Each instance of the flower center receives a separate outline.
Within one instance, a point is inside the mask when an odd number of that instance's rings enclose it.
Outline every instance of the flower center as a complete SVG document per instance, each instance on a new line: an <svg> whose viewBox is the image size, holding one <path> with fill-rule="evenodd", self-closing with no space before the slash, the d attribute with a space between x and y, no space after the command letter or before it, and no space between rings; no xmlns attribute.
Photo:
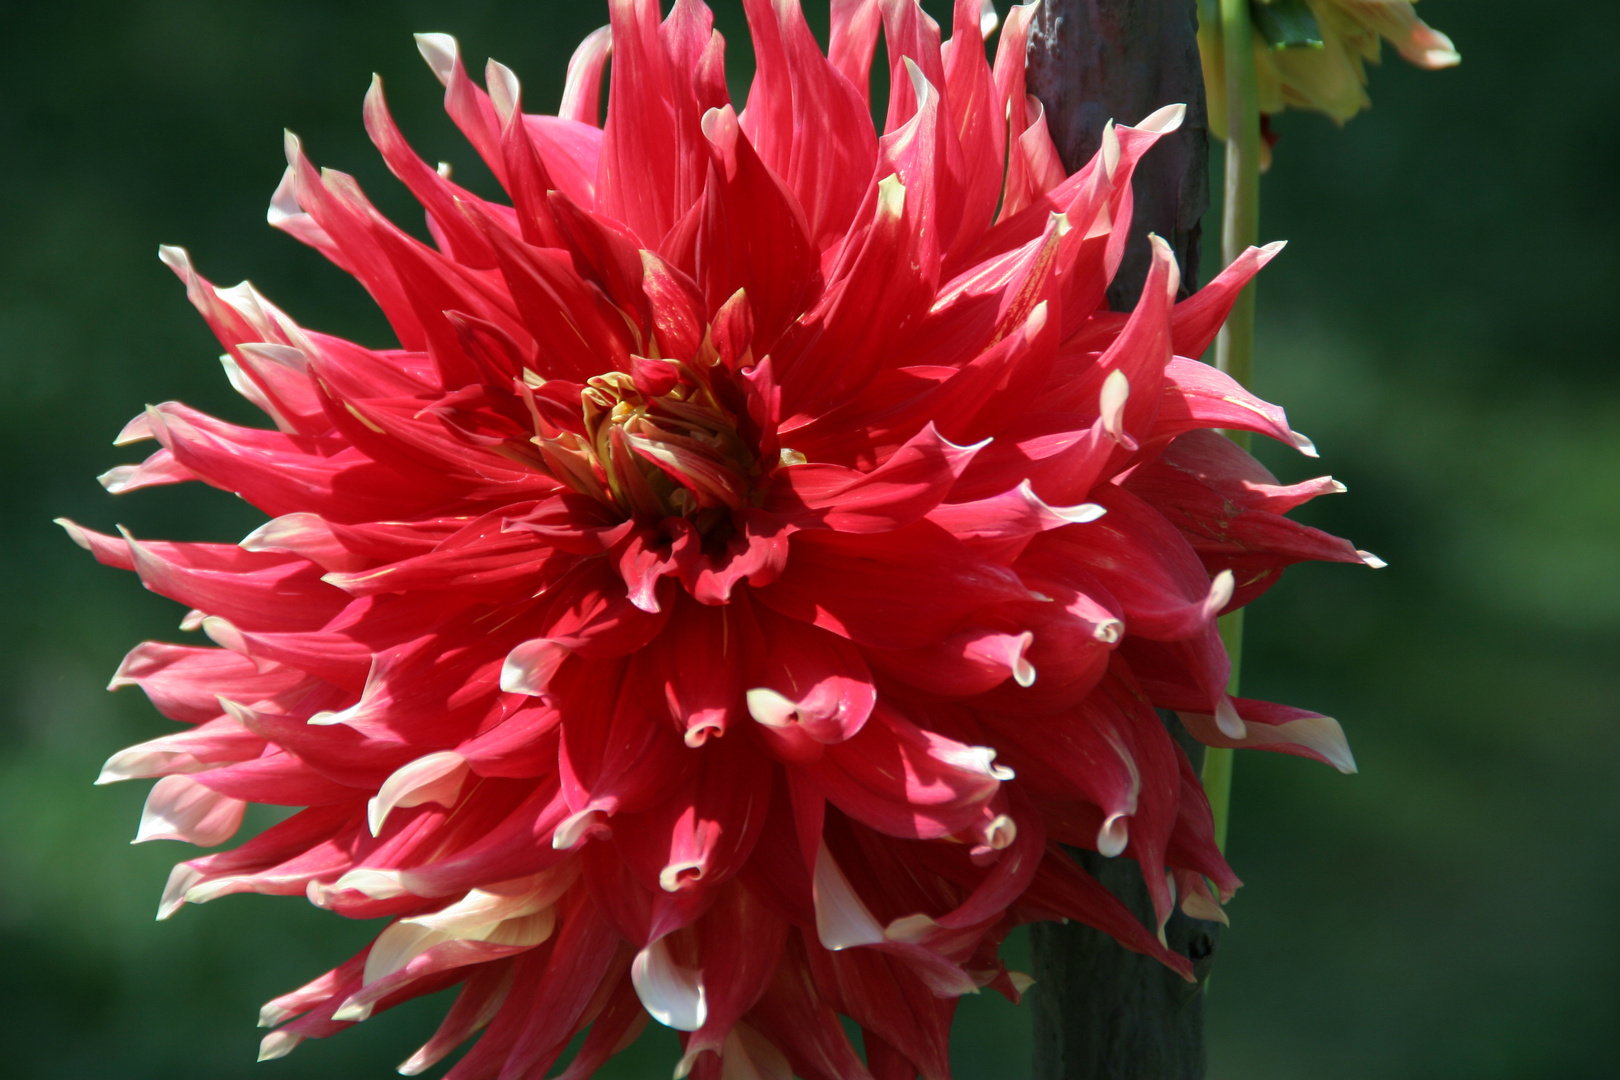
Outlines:
<svg viewBox="0 0 1620 1080"><path fill-rule="evenodd" d="M542 427L535 440L553 476L576 489L614 506L630 516L687 517L705 531L747 505L753 481L759 472L756 456L738 435L735 418L683 365L654 361L657 374L641 379L619 371L591 378L581 394L584 434Z"/></svg>

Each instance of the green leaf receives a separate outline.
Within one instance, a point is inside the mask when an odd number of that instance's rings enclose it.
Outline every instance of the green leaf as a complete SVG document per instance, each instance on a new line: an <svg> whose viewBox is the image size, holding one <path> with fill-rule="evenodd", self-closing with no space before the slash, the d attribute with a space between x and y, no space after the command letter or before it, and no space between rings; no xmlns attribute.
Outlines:
<svg viewBox="0 0 1620 1080"><path fill-rule="evenodd" d="M1304 0L1251 0L1250 6L1255 28L1273 50L1293 48L1322 48L1324 44L1316 17Z"/></svg>

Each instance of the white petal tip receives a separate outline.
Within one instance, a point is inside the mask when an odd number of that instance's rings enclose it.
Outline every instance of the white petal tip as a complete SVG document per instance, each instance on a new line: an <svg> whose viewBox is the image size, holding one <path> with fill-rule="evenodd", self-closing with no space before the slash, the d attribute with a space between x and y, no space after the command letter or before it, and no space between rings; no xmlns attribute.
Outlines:
<svg viewBox="0 0 1620 1080"><path fill-rule="evenodd" d="M1301 433L1290 431L1290 438L1295 448L1304 456L1315 459L1320 456L1313 441Z"/></svg>
<svg viewBox="0 0 1620 1080"><path fill-rule="evenodd" d="M1170 104L1162 107L1151 114L1134 127L1138 130L1146 131L1162 135L1175 131L1182 125L1187 111L1185 104Z"/></svg>
<svg viewBox="0 0 1620 1080"><path fill-rule="evenodd" d="M1370 552L1358 549L1357 554L1365 565L1375 569L1381 569L1387 567L1387 562L1374 554Z"/></svg>
<svg viewBox="0 0 1620 1080"><path fill-rule="evenodd" d="M63 517L53 519L54 523L61 527L75 544L85 550L91 550L91 544L84 529L70 519Z"/></svg>
<svg viewBox="0 0 1620 1080"><path fill-rule="evenodd" d="M1130 389L1128 378L1122 370L1116 368L1105 379L1099 395L1098 409L1104 432L1111 439L1117 443L1123 443L1126 437L1123 429L1124 409L1129 397Z"/></svg>
<svg viewBox="0 0 1620 1080"><path fill-rule="evenodd" d="M370 1017L372 1009L368 1002L367 1004L347 1004L341 1007L333 1014L332 1019L339 1022L361 1022Z"/></svg>
<svg viewBox="0 0 1620 1080"><path fill-rule="evenodd" d="M1091 503L1085 503L1069 507L1052 507L1052 511L1060 517L1072 523L1089 523L1104 517L1107 510L1099 504Z"/></svg>
<svg viewBox="0 0 1620 1080"><path fill-rule="evenodd" d="M785 728L797 719L797 705L776 691L765 687L749 689L744 698L751 717L757 722L772 728Z"/></svg>
<svg viewBox="0 0 1620 1080"><path fill-rule="evenodd" d="M664 1026L683 1031L698 1031L708 1018L707 996L701 973L679 966L670 955L666 943L661 939L645 947L636 955L631 968L632 984L647 1013Z"/></svg>
<svg viewBox="0 0 1620 1080"><path fill-rule="evenodd" d="M456 66L458 55L458 43L452 35L441 33L420 33L413 35L419 51L441 84L448 85Z"/></svg>
<svg viewBox="0 0 1620 1080"><path fill-rule="evenodd" d="M286 1031L274 1031L262 1038L257 1060L261 1062L285 1057L303 1041L303 1037Z"/></svg>
<svg viewBox="0 0 1620 1080"><path fill-rule="evenodd" d="M1097 838L1097 850L1103 857L1114 858L1121 854L1128 847L1129 836L1128 816L1122 813L1116 813L1108 816L1099 830Z"/></svg>
<svg viewBox="0 0 1620 1080"><path fill-rule="evenodd" d="M294 1014L290 1011L272 1004L267 1004L260 1009L257 1027L270 1028L275 1027Z"/></svg>
<svg viewBox="0 0 1620 1080"><path fill-rule="evenodd" d="M1206 600L1206 609L1212 617L1226 607L1231 601L1235 591L1235 581L1232 571L1228 569L1220 572L1212 581L1209 595Z"/></svg>
<svg viewBox="0 0 1620 1080"><path fill-rule="evenodd" d="M1037 981L1031 976L1023 972L1008 970L1008 977L1015 990L1021 995L1027 992Z"/></svg>
<svg viewBox="0 0 1620 1080"><path fill-rule="evenodd" d="M1242 740L1247 737L1247 726L1236 710L1230 698L1223 695L1216 709L1214 715L1219 731L1229 739Z"/></svg>
<svg viewBox="0 0 1620 1080"><path fill-rule="evenodd" d="M993 0L982 0L979 19L979 27L982 38L987 39L993 34L999 24L999 16L995 7Z"/></svg>

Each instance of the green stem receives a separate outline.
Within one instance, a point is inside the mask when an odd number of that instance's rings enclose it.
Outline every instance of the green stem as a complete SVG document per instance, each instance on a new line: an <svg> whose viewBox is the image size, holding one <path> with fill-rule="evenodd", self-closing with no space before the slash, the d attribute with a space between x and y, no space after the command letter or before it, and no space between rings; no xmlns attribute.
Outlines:
<svg viewBox="0 0 1620 1080"><path fill-rule="evenodd" d="M1228 139L1225 150L1222 250L1223 264L1230 264L1258 239L1259 196L1260 124L1249 0L1218 0L1225 79ZM1251 382L1255 311L1254 285L1243 288L1216 342L1216 366L1246 387ZM1216 843L1224 852L1229 821L1233 761L1231 749L1207 748L1201 777L1213 810ZM1238 691L1242 651L1243 613L1240 609L1220 619L1220 633L1232 662L1228 692ZM1250 441L1247 432L1228 433L1246 450Z"/></svg>

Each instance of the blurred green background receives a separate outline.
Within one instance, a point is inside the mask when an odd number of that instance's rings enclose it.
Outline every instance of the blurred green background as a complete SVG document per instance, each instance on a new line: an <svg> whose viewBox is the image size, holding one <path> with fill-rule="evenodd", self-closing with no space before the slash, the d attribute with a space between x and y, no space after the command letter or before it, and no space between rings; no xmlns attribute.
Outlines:
<svg viewBox="0 0 1620 1080"><path fill-rule="evenodd" d="M1420 13L1453 36L1465 59L1457 71L1422 74L1391 58L1373 74L1374 110L1339 130L1315 115L1287 114L1264 194L1263 236L1291 242L1262 280L1258 383L1323 450L1322 464L1352 489L1300 515L1389 559L1387 571L1302 566L1252 610L1247 692L1341 717L1362 767L1352 779L1292 758L1239 756L1231 860L1248 884L1233 904L1211 1002L1212 1077L1224 1080L1613 1077L1605 1018L1616 1014L1620 699L1620 380L1611 321L1617 307L1620 149L1612 5L1595 0L1531 6L1504 0L1425 0ZM359 108L371 71L383 72L397 117L424 156L480 176L409 36L416 29L455 32L473 63L492 53L526 77L529 107L554 105L573 43L606 17L601 3L389 0L6 2L7 61L0 69L0 408L0 830L0 1075L42 1078L385 1077L431 1031L444 1002L418 1002L272 1064L254 1065L256 1007L345 957L373 931L287 900L237 896L154 924L156 898L180 845L129 847L146 785L89 786L108 753L166 729L140 695L100 690L126 648L145 637L178 639L179 608L91 561L48 522L56 514L160 537L236 540L259 520L242 502L194 484L112 499L92 477L137 455L107 444L143 403L175 398L237 420L253 415L221 378L214 342L155 253L158 242L183 244L218 284L250 278L305 324L380 345L387 330L359 287L262 220L282 167L280 128L298 130L316 162L353 173L398 221L420 219L364 139ZM1027 1077L1028 1012L984 999L964 1009L958 1056L961 1079ZM614 1077L668 1076L671 1038L629 1057ZM738 71L748 56L736 2L717 4ZM1285 480L1309 476L1315 464L1278 452L1267 459Z"/></svg>

